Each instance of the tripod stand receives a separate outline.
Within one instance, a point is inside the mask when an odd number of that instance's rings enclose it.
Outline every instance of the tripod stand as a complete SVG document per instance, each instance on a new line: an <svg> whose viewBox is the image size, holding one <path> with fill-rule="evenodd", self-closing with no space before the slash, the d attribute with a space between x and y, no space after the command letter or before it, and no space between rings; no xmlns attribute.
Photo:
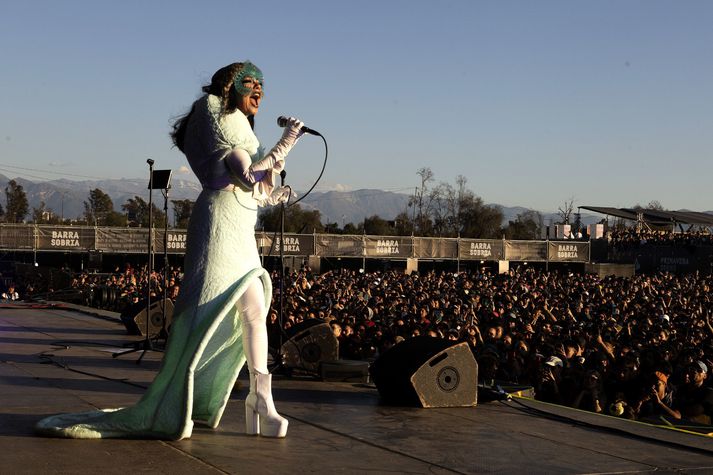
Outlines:
<svg viewBox="0 0 713 475"><path fill-rule="evenodd" d="M133 348L125 351L112 354L114 358L138 351L142 352L141 353L135 364L140 364L147 351L155 351L150 335L151 305L151 274L153 270L153 206L152 195L154 189L162 189L166 190L166 197L164 207L167 208L167 203L168 189L170 185L171 170L153 170L154 160L148 158L147 162L149 166L149 181L148 188L149 192L148 215L148 224L149 230L147 248L147 277L146 300L146 315L144 339L133 344ZM163 307L164 316L164 326L165 324L165 300Z"/></svg>

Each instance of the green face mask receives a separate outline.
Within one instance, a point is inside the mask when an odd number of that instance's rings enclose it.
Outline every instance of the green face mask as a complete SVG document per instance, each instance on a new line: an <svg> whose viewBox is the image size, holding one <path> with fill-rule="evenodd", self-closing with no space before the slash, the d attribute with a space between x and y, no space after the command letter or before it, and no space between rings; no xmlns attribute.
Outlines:
<svg viewBox="0 0 713 475"><path fill-rule="evenodd" d="M235 75L234 82L234 87L237 93L243 97L252 93L256 84L260 84L260 85L264 92L263 80L264 82L263 75L260 69L247 60L243 65L242 69Z"/></svg>

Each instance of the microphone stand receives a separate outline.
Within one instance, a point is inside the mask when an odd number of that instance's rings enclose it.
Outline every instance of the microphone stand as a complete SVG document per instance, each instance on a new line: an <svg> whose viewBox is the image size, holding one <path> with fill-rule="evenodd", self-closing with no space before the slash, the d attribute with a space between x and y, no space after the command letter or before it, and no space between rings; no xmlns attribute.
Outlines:
<svg viewBox="0 0 713 475"><path fill-rule="evenodd" d="M280 281L279 288L280 292L278 318L279 331L278 344L275 352L273 356L274 362L272 373L281 370L289 374L290 370L284 365L284 356L282 348L283 344L283 337L285 332L284 327L284 298L285 286L284 243L285 221L285 212L286 208L284 202L281 203L280 222L279 259L280 265ZM281 186L285 187L286 170L280 171Z"/></svg>
<svg viewBox="0 0 713 475"><path fill-rule="evenodd" d="M146 352L154 349L149 334L149 328L151 300L151 274L153 265L153 215L152 210L153 206L152 199L152 195L154 180L154 173L153 166L155 162L151 159L146 159L149 166L149 203L148 207L149 225L147 252L147 278L146 301L146 322L145 326L144 339L134 344L134 348L121 352L112 354L113 358L138 351L142 352L135 364L140 364Z"/></svg>
<svg viewBox="0 0 713 475"><path fill-rule="evenodd" d="M168 205L169 191L171 187L170 179L171 177L171 170L161 170L161 172L168 175L168 179L165 181L165 185L162 189L162 193L164 198L164 213L165 217L164 228L163 251L164 266L163 279L164 277L163 292L163 296L161 308L162 316L162 329L156 336L156 340L163 339L164 341L164 347L168 337L167 318L168 282L168 269L169 265L168 256Z"/></svg>
<svg viewBox="0 0 713 475"><path fill-rule="evenodd" d="M151 274L153 270L153 206L152 195L153 189L161 189L165 190L164 201L164 210L167 210L168 194L168 190L170 186L171 170L153 170L154 160L148 159L150 174L148 189L149 193L148 213L149 219L148 248L147 255L148 259L147 270L147 281L146 299L144 339L134 345L133 349L111 355L115 358L132 352L141 351L141 354L135 364L140 364L147 351L162 351L154 347L151 338L150 331L151 317ZM168 217L166 211L166 218L164 240L164 254L165 264L167 264L167 221ZM163 330L165 331L166 324L165 297L166 291L164 282L164 301L162 307ZM164 268L164 277L166 272Z"/></svg>

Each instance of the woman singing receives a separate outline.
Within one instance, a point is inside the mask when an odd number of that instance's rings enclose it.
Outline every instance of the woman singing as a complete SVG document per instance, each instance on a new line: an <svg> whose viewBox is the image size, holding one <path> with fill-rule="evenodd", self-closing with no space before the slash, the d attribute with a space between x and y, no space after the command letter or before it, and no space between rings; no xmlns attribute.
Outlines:
<svg viewBox="0 0 713 475"><path fill-rule="evenodd" d="M36 428L44 435L79 438L146 437L176 440L190 437L194 420L217 428L240 369L247 360L250 377L250 391L245 402L247 433L273 437L285 437L289 422L276 412L271 393L271 377L267 368L267 338L266 319L272 291L269 275L261 266L254 237L258 206L276 204L288 198L289 191L276 185L276 176L284 167L285 157L300 137L302 122L290 118L280 141L265 154L253 132L254 119L263 97L263 74L254 64L245 62L231 64L217 71L189 113L174 124L172 138L175 144L186 156L203 189L194 206L188 232L184 279L174 312L174 320L161 368L154 381L140 401L130 408L53 416L40 421Z"/></svg>

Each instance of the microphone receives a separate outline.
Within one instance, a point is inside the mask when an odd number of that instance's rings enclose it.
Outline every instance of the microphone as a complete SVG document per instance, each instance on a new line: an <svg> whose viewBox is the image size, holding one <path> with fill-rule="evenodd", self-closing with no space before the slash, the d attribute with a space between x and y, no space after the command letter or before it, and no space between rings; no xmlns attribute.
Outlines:
<svg viewBox="0 0 713 475"><path fill-rule="evenodd" d="M281 186L284 186L284 183L287 172L283 169L280 173L281 182Z"/></svg>
<svg viewBox="0 0 713 475"><path fill-rule="evenodd" d="M147 165L148 163L151 167L154 163L154 160L152 159L147 159Z"/></svg>
<svg viewBox="0 0 713 475"><path fill-rule="evenodd" d="M302 126L301 129L302 132L305 133L318 136L321 136L321 134L315 130L309 128L305 126ZM279 127L286 127L288 124L288 120L285 116L281 116L277 118L277 123Z"/></svg>

